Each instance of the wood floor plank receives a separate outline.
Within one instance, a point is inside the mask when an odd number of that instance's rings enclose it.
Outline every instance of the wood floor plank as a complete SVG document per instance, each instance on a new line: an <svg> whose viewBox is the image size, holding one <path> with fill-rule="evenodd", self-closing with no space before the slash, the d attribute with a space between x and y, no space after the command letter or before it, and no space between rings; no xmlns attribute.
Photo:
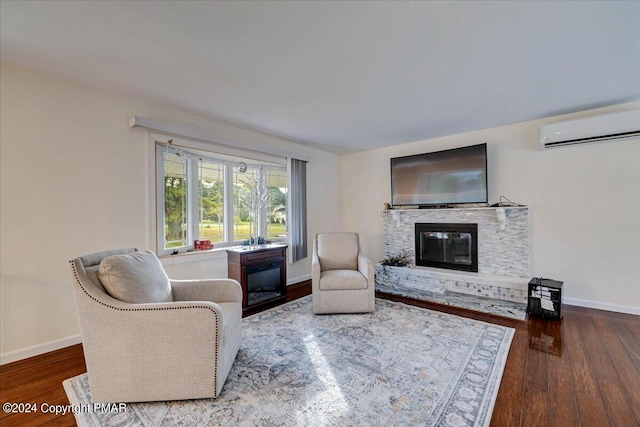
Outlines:
<svg viewBox="0 0 640 427"><path fill-rule="evenodd" d="M630 359L639 371L640 369L640 340L633 332L629 326L629 322L619 318L608 316L607 318L608 322L615 331L621 344L625 349Z"/></svg>
<svg viewBox="0 0 640 427"><path fill-rule="evenodd" d="M640 321L636 320L629 319L625 319L625 322L636 338L636 339L640 341Z"/></svg>
<svg viewBox="0 0 640 427"><path fill-rule="evenodd" d="M525 376L526 361L528 344L528 334L524 327L516 328L503 374L501 383L495 405L499 410L494 410L493 416L491 422L491 427L518 426L521 424L521 420L523 409L523 387Z"/></svg>
<svg viewBox="0 0 640 427"><path fill-rule="evenodd" d="M575 313L575 315L567 315L563 320L563 326L565 329L566 349L571 362L572 377L581 426L590 426L599 427L611 425L596 381L595 375L591 368L587 355L580 336L580 329L584 326L578 323L577 318L581 313Z"/></svg>
<svg viewBox="0 0 640 427"><path fill-rule="evenodd" d="M635 417L634 413L627 400L626 392L621 384L621 381L617 378L606 378L602 379L598 379L599 386L604 400L606 409L612 426L621 427L640 426L640 421Z"/></svg>
<svg viewBox="0 0 640 427"><path fill-rule="evenodd" d="M606 313L605 314L610 317L615 317L620 319L627 320L634 322L640 325L640 316L632 314L600 310L593 310L593 311Z"/></svg>
<svg viewBox="0 0 640 427"><path fill-rule="evenodd" d="M563 334L562 320L547 322L544 339L547 344L548 382L549 415L552 425L556 426L571 427L576 427L580 425L569 357L565 349L565 340Z"/></svg>
<svg viewBox="0 0 640 427"><path fill-rule="evenodd" d="M591 351L587 355L596 379L611 425L624 427L634 425L636 420L623 386L610 357L609 351ZM610 341L614 335L606 316L591 316L581 313L576 317L581 325L580 335L586 348L608 348Z"/></svg>
<svg viewBox="0 0 640 427"><path fill-rule="evenodd" d="M58 415L41 411L42 404L55 405L68 405L69 402L62 387L62 380L87 372L81 345L76 345L70 347L16 362L0 366L0 401L15 403L36 403L37 413L12 413L0 412L0 423L3 427L14 426L32 426L43 425L76 426L73 414Z"/></svg>
<svg viewBox="0 0 640 427"><path fill-rule="evenodd" d="M527 351L526 365L524 383L522 417L522 426L529 427L540 426L538 427L550 426L548 400L548 385L547 356L546 352L530 346ZM533 327L529 329L529 334L533 329L536 335L544 335L545 322L542 320L534 319L530 321Z"/></svg>
<svg viewBox="0 0 640 427"><path fill-rule="evenodd" d="M548 398L547 393L537 390L532 390L531 392L526 394L524 402L522 420L521 426L526 427L550 427L551 425L548 416Z"/></svg>
<svg viewBox="0 0 640 427"><path fill-rule="evenodd" d="M548 393L549 407L549 418L554 426L572 427L580 425L570 365L565 359L555 358L557 359L548 358L548 365L549 391Z"/></svg>
<svg viewBox="0 0 640 427"><path fill-rule="evenodd" d="M608 354L612 365L616 373L622 387L626 393L627 400L636 418L636 422L640 425L640 372L634 364L625 347L621 342L616 328L617 322L612 323L608 322L607 326L600 326L598 330L603 342L603 348Z"/></svg>

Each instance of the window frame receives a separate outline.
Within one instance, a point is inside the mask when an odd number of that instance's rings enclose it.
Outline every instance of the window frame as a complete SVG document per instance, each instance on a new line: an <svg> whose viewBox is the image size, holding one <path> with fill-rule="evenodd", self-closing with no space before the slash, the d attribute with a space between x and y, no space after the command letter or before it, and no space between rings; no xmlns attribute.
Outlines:
<svg viewBox="0 0 640 427"><path fill-rule="evenodd" d="M283 171L286 176L287 186L289 185L288 170L286 165L253 159L239 155L230 155L202 149L197 143L191 144L189 140L149 133L149 148L150 170L153 171L154 179L150 180L151 208L149 229L150 243L151 247L155 247L158 255L169 255L194 251L193 241L198 238L199 230L199 160L222 165L224 178L223 189L223 212L224 242L214 242L214 249L225 248L240 245L242 240L234 240L234 207L233 200L234 170L230 165L240 162L244 162L251 167L259 167L264 164L271 168ZM164 205L165 189L164 166L164 152L170 152L172 148L163 148L171 145L171 140L177 148L176 151L184 155L187 160L187 229L186 246L165 249L164 245L165 233L165 212ZM267 230L268 216L264 207L259 213L258 222L259 235ZM285 219L286 229L286 237L267 238L271 242L288 242L289 236L289 223ZM287 187L286 200L288 210L290 193Z"/></svg>
<svg viewBox="0 0 640 427"><path fill-rule="evenodd" d="M164 155L167 150L158 149L159 144L155 144L156 181L156 190L155 188L156 198L155 202L156 210L156 246L158 255L165 255L173 253L174 250L185 251L180 249L188 247L189 242L193 242L193 231L191 226L193 214L193 207L191 201L193 200L192 193L191 177L192 173L192 161L187 161L186 183L187 187L187 199L186 208L187 226L186 241L187 245L174 248L164 249L165 230L164 232L165 220L164 204L165 196L165 187L164 167Z"/></svg>

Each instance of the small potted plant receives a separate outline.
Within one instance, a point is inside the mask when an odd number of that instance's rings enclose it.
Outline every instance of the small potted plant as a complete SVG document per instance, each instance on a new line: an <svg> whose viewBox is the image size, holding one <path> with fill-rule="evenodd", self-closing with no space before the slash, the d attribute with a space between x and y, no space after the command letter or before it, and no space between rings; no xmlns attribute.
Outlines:
<svg viewBox="0 0 640 427"><path fill-rule="evenodd" d="M386 267L390 266L393 267L407 267L414 268L411 259L411 253L407 250L402 250L395 255L391 255L387 257L379 263L383 266L383 270L386 274Z"/></svg>

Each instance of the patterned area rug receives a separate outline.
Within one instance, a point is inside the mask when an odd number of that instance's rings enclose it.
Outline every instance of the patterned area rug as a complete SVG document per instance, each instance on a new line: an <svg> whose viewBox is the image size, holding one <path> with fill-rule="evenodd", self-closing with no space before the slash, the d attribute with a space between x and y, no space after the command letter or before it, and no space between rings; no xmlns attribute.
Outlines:
<svg viewBox="0 0 640 427"><path fill-rule="evenodd" d="M75 415L79 426L199 426L203 425L312 426L420 425L425 426L488 426L513 334L512 329L377 298L375 313L351 315L312 315L310 296L243 319L243 343L221 395L216 399L129 404L124 412L82 412ZM87 373L64 381L64 387L72 405L88 405L91 400Z"/></svg>

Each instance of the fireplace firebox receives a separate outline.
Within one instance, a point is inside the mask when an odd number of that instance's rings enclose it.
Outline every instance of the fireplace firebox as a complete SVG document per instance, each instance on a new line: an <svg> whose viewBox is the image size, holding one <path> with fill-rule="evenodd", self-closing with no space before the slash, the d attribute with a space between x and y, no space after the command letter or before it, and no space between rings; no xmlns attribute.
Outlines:
<svg viewBox="0 0 640 427"><path fill-rule="evenodd" d="M478 272L477 224L463 223L415 223L415 243L416 265L474 272Z"/></svg>

